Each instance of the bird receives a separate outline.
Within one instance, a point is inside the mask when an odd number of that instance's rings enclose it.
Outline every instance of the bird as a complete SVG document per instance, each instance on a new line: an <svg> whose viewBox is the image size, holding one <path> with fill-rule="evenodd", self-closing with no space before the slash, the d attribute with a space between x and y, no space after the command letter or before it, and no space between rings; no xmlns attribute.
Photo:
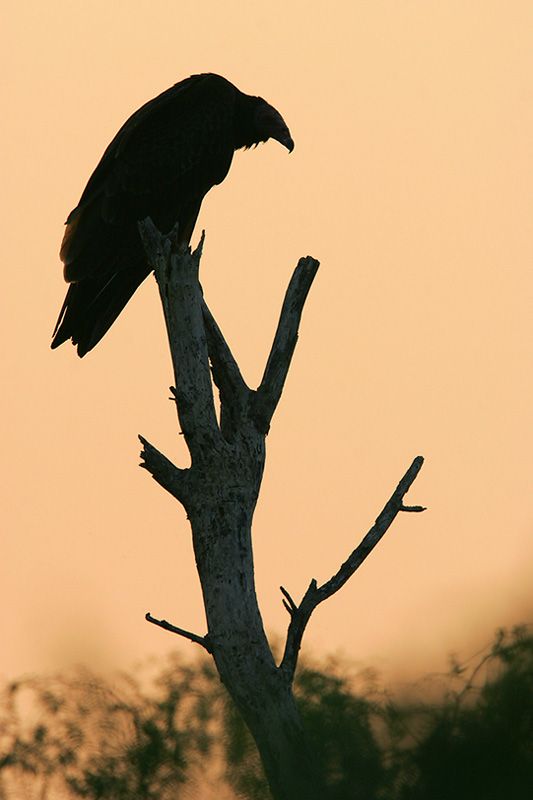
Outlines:
<svg viewBox="0 0 533 800"><path fill-rule="evenodd" d="M261 97L245 94L224 77L213 73L191 75L149 101L130 116L112 140L92 174L77 205L68 216L60 251L64 277L69 286L53 333L51 347L55 348L71 339L80 358L94 348L111 326L139 286L150 273L138 228L138 221L150 217L161 233L168 233L178 222L178 243L188 246L203 199L210 189L224 180L230 168L235 150L250 148L273 138L291 152L295 146L289 129L278 111Z"/></svg>

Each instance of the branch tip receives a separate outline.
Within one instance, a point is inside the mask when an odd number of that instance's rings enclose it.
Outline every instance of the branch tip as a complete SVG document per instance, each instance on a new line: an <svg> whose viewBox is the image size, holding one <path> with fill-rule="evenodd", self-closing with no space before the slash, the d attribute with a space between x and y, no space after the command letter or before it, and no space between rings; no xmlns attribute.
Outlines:
<svg viewBox="0 0 533 800"><path fill-rule="evenodd" d="M189 631L185 630L173 625L167 621L163 619L160 620L152 616L150 612L145 613L145 620L166 630L181 636L195 643L199 644L207 650L207 652L211 653L212 649L207 636L202 637Z"/></svg>
<svg viewBox="0 0 533 800"><path fill-rule="evenodd" d="M282 603L284 607L292 618L293 614L294 616L294 612L293 610L287 601L283 600L282 599Z"/></svg>
<svg viewBox="0 0 533 800"><path fill-rule="evenodd" d="M288 609L291 614L297 610L297 606L290 594L283 586L279 586L280 590L284 596L287 602L283 601L282 601L286 608L288 602L289 607Z"/></svg>
<svg viewBox="0 0 533 800"><path fill-rule="evenodd" d="M202 256L205 239L205 229L203 229L201 235L199 242L196 248L192 253L192 256L199 259Z"/></svg>

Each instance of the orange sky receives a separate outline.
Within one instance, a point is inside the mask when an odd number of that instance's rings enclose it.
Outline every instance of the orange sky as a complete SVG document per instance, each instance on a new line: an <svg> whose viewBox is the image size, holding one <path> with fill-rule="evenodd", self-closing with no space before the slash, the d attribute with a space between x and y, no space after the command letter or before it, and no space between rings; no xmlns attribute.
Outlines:
<svg viewBox="0 0 533 800"><path fill-rule="evenodd" d="M206 297L252 384L261 374L288 279L299 256L310 253L323 263L306 306L296 358L268 440L268 461L255 527L257 582L266 625L273 634L283 634L287 623L278 588L283 583L297 599L311 578L328 579L368 528L415 454L428 460L407 500L430 507L424 515L403 515L350 584L314 614L305 640L314 654L343 652L356 660L403 672L442 665L452 648L468 655L500 625L531 620L533 555L531 314L533 303L531 207L533 118L531 98L533 7L530 2L380 2L194 2L52 2L19 4L3 14L2 245L3 437L0 675L61 667L74 660L93 665L122 665L178 646L191 655L195 649L143 621L146 610L203 634L205 625L185 513L137 466L140 432L182 465L187 459L166 388L173 380L154 279L146 282L101 344L81 362L70 345L49 351L50 335L65 292L58 255L64 221L114 132L140 104L192 72L219 71L248 93L261 94L283 113L297 144L290 156L275 142L236 156L229 177L205 201L198 225L207 231L201 277Z"/></svg>

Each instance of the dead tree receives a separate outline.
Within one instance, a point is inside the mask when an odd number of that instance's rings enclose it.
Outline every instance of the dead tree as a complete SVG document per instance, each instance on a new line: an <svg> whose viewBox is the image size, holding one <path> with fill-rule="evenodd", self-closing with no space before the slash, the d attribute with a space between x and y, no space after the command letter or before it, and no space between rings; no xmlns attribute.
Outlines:
<svg viewBox="0 0 533 800"><path fill-rule="evenodd" d="M260 386L254 391L246 385L238 365L202 295L198 277L203 238L195 252L178 248L174 233L162 237L149 219L139 224L148 260L154 269L163 306L174 369L176 405L179 421L192 460L188 469L178 468L142 436L142 465L156 481L184 506L192 529L194 552L203 594L208 632L202 636L146 614L146 620L201 645L213 656L219 675L242 715L256 742L274 800L310 800L327 797L319 775L315 774L313 759L308 750L291 688L305 628L316 606L341 588L376 545L400 511L422 511L422 507L403 505L403 498L419 472L423 459L416 457L368 533L332 578L320 586L313 579L299 604L282 586L283 601L290 618L282 662L277 666L265 633L255 591L251 528L265 463L265 440L275 410L280 399L297 340L298 328L305 301L320 262L310 257L301 258L289 283L275 337ZM217 420L212 379L220 392L220 414Z"/></svg>

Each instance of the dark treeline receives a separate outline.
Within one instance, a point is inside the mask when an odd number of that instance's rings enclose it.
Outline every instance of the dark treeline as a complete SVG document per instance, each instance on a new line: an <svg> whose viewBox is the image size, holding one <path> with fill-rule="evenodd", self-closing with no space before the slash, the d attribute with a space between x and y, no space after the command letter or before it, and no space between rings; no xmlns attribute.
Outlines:
<svg viewBox="0 0 533 800"><path fill-rule="evenodd" d="M0 800L27 798L43 800L86 798L90 800L174 800L180 797L199 797L210 787L218 797L270 798L253 743L207 660L191 665L173 657L157 673L116 676L109 681L81 670L67 676L26 678L4 687L0 700ZM491 646L465 663L453 662L447 675L429 676L411 686L385 693L370 670L353 677L346 665L332 664L318 668L303 663L295 686L309 741L328 786L328 800L521 800L533 796L533 634L523 627L499 632Z"/></svg>

